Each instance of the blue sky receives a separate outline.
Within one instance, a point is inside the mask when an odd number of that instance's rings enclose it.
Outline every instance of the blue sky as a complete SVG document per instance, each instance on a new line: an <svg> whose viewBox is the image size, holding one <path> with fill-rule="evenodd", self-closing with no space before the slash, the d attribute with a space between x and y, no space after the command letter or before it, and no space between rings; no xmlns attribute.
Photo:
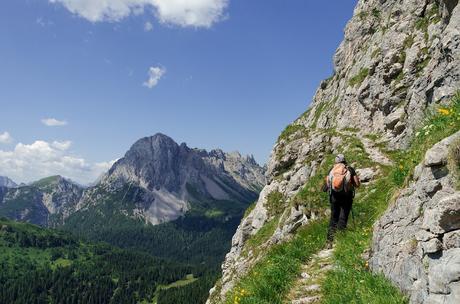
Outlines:
<svg viewBox="0 0 460 304"><path fill-rule="evenodd" d="M218 148L228 151L237 150L244 154L253 154L260 163L266 162L275 140L284 127L305 111L320 81L332 74L332 57L343 36L343 29L356 4L355 0L318 1L296 0L189 0L188 5L179 0L16 0L0 2L0 175L8 175L22 183L51 174L62 174L83 183L90 182L110 165L110 161L121 157L137 139L160 132L167 134L178 142L186 142L189 146L209 149Z"/></svg>

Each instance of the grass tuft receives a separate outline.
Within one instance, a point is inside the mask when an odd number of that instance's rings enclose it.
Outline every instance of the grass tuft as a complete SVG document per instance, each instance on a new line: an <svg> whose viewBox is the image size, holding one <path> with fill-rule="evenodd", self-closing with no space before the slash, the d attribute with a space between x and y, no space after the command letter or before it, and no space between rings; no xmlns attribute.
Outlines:
<svg viewBox="0 0 460 304"><path fill-rule="evenodd" d="M351 78L350 77L349 84L351 86L360 85L369 74L369 69L367 68L362 68L357 75L356 75Z"/></svg>

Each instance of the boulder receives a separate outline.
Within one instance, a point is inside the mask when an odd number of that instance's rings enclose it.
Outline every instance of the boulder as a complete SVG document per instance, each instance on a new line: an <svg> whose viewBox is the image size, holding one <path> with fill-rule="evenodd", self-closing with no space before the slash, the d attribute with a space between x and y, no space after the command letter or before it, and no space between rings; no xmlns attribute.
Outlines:
<svg viewBox="0 0 460 304"><path fill-rule="evenodd" d="M361 182L366 183L372 180L377 174L376 170L375 170L372 168L365 168L361 169L357 169L356 172Z"/></svg>

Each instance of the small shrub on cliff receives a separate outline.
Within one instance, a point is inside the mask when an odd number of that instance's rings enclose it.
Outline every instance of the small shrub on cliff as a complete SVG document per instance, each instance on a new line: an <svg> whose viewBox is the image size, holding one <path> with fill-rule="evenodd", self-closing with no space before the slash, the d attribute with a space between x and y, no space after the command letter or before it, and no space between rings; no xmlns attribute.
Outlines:
<svg viewBox="0 0 460 304"><path fill-rule="evenodd" d="M267 209L270 216L278 215L281 214L284 208L285 200L283 194L277 191L273 191L267 195Z"/></svg>
<svg viewBox="0 0 460 304"><path fill-rule="evenodd" d="M376 19L380 19L381 15L381 11L375 8L372 10L372 13L373 17L378 18Z"/></svg>
<svg viewBox="0 0 460 304"><path fill-rule="evenodd" d="M292 125L288 125L278 138L278 142L284 139L287 140L293 134L299 131L304 130L305 130L305 127L303 125L291 124Z"/></svg>
<svg viewBox="0 0 460 304"><path fill-rule="evenodd" d="M357 75L353 76L349 81L349 85L351 86L360 85L369 74L369 69L367 68L362 68Z"/></svg>

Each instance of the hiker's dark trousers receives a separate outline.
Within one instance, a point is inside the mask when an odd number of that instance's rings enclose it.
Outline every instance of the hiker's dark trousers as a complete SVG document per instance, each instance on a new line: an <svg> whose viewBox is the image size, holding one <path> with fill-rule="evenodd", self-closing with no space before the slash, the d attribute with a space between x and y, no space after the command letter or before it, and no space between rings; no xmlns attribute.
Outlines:
<svg viewBox="0 0 460 304"><path fill-rule="evenodd" d="M353 197L349 195L343 195L331 194L330 199L331 210L331 214L328 232L327 237L328 242L332 242L334 238L334 234L335 234L337 230L342 230L346 228L353 201Z"/></svg>

